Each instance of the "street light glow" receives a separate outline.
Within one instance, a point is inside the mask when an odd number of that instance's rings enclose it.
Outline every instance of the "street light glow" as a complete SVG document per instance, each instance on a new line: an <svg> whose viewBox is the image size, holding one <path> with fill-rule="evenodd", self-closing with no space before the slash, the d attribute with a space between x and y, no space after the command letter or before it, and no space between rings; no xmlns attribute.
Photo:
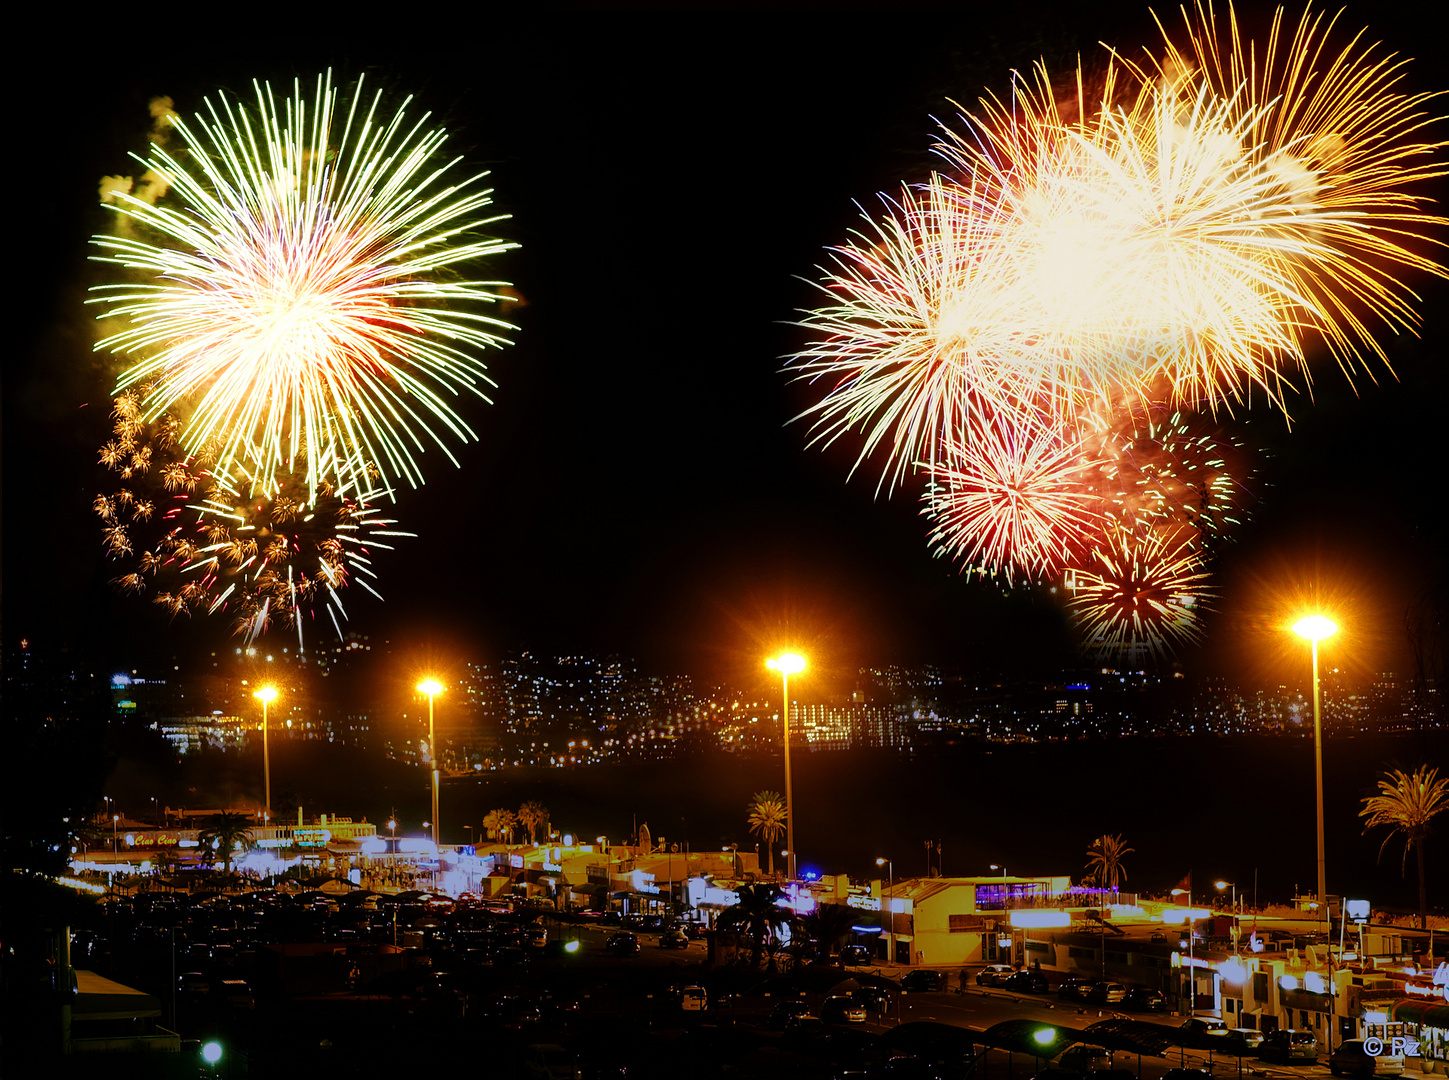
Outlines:
<svg viewBox="0 0 1449 1080"><path fill-rule="evenodd" d="M1336 633L1339 627L1332 619L1320 614L1313 614L1300 619L1293 627L1293 631L1309 641L1316 642L1327 638Z"/></svg>
<svg viewBox="0 0 1449 1080"><path fill-rule="evenodd" d="M277 698L277 690L270 685L261 688L254 692L254 696L265 703L269 703Z"/></svg>
<svg viewBox="0 0 1449 1080"><path fill-rule="evenodd" d="M1036 1042L1042 1045L1047 1045L1053 1042L1056 1037L1056 1031L1052 1028L1043 1028L1035 1031L1033 1036Z"/></svg>
<svg viewBox="0 0 1449 1080"><path fill-rule="evenodd" d="M443 689L443 685L431 678L427 678L417 685L417 690L420 692L430 696L440 693Z"/></svg>
<svg viewBox="0 0 1449 1080"><path fill-rule="evenodd" d="M796 674L804 670L806 666L805 658L797 654L786 652L777 657L767 658L767 667L771 670L787 675Z"/></svg>

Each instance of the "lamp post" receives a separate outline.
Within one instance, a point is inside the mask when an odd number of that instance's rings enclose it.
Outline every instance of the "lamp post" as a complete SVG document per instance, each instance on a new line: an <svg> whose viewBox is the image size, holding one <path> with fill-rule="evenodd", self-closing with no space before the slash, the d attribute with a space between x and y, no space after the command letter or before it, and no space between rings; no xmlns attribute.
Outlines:
<svg viewBox="0 0 1449 1080"><path fill-rule="evenodd" d="M429 722L428 745L432 768L432 816L433 828L432 835L435 846L438 846L440 835L439 820L439 764L434 732L434 696L443 689L442 685L432 678L428 678L418 684L417 689L427 695L429 703Z"/></svg>
<svg viewBox="0 0 1449 1080"><path fill-rule="evenodd" d="M1317 867L1317 897L1320 911L1327 918L1325 837L1324 830L1324 789L1322 755L1321 712L1318 642L1336 633L1338 625L1321 613L1301 618L1292 629L1312 644L1313 709L1316 777Z"/></svg>
<svg viewBox="0 0 1449 1080"><path fill-rule="evenodd" d="M784 750L785 778L785 795L787 826L787 877L793 881L796 876L797 853L793 837L794 817L792 803L789 727L788 717L789 707L789 676L803 671L806 665L805 658L789 652L767 659L767 668L781 673L783 693L782 731Z"/></svg>
<svg viewBox="0 0 1449 1080"><path fill-rule="evenodd" d="M1002 875L1002 921L1011 937L1014 947L1014 932L1011 928L1008 914L1009 904L1009 895L1007 881L1007 869L1006 865L990 864L990 870L1000 870ZM1008 947L1007 963L1011 963L1014 953L1014 948ZM998 951L1000 947L1001 933L998 929L997 937Z"/></svg>
<svg viewBox="0 0 1449 1080"><path fill-rule="evenodd" d="M1187 896L1187 909L1184 921L1187 935L1188 957L1188 965L1187 976L1189 989L1188 994L1188 1005L1187 1016L1195 1016L1196 990L1195 966L1193 952L1193 918L1191 896L1191 891L1190 887L1186 889L1176 888L1170 890L1171 896Z"/></svg>
<svg viewBox="0 0 1449 1080"><path fill-rule="evenodd" d="M1240 935L1238 905L1235 882L1229 882L1225 880L1219 880L1214 883L1215 887L1220 893L1224 890L1231 888L1231 895L1232 899L1231 908L1233 912L1232 934L1235 953L1238 952L1239 940Z"/></svg>
<svg viewBox="0 0 1449 1080"><path fill-rule="evenodd" d="M264 824L269 825L271 816L270 791L269 751L268 738L268 709L270 702L276 698L277 692L273 686L265 686L255 692L254 696L262 701L263 707L263 716L264 786L265 811Z"/></svg>
<svg viewBox="0 0 1449 1080"><path fill-rule="evenodd" d="M886 960L891 962L894 952L893 927L893 859L886 857L878 857L875 861L878 867L885 865L888 869L888 890L886 902L883 906L882 911L884 915L883 923L887 938L887 951Z"/></svg>

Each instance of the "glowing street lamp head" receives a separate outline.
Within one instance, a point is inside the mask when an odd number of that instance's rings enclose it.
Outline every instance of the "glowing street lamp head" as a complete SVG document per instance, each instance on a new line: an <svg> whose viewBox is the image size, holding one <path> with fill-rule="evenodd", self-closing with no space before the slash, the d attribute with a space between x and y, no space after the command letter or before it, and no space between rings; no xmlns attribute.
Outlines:
<svg viewBox="0 0 1449 1080"><path fill-rule="evenodd" d="M417 690L431 697L442 691L443 686L431 677L424 680L417 685Z"/></svg>
<svg viewBox="0 0 1449 1080"><path fill-rule="evenodd" d="M787 675L796 674L804 670L806 666L805 658L797 654L791 653L784 653L779 656L767 659L767 668Z"/></svg>
<svg viewBox="0 0 1449 1080"><path fill-rule="evenodd" d="M1050 1044L1055 1041L1057 1034L1056 1030L1052 1028L1042 1028L1034 1032L1033 1037L1037 1043L1045 1046Z"/></svg>
<svg viewBox="0 0 1449 1080"><path fill-rule="evenodd" d="M255 691L254 696L265 703L269 703L277 698L277 692L273 686L266 686Z"/></svg>
<svg viewBox="0 0 1449 1080"><path fill-rule="evenodd" d="M1334 621L1323 615L1316 614L1302 618L1293 626L1293 630L1303 638L1315 642L1328 638L1338 631L1338 626Z"/></svg>

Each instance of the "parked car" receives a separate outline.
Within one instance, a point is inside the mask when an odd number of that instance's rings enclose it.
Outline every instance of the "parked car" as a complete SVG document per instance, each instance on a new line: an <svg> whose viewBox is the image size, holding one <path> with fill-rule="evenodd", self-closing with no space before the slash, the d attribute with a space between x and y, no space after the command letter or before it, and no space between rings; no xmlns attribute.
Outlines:
<svg viewBox="0 0 1449 1080"><path fill-rule="evenodd" d="M857 988L851 992L851 997L864 1006L869 1011L884 1015L889 1011L891 1003L890 993L882 986L867 986Z"/></svg>
<svg viewBox="0 0 1449 1080"><path fill-rule="evenodd" d="M822 1004L819 1015L822 1021L829 1023L864 1023L867 1018L867 1011L864 1005L856 1001L849 994L837 994L827 998Z"/></svg>
<svg viewBox="0 0 1449 1080"><path fill-rule="evenodd" d="M902 990L908 992L924 992L941 991L946 988L946 977L942 972L930 969L913 969L905 974L900 981Z"/></svg>
<svg viewBox="0 0 1449 1080"><path fill-rule="evenodd" d="M1058 997L1063 1000L1074 1001L1082 1000L1093 984L1091 979L1072 976L1065 979L1058 985Z"/></svg>
<svg viewBox="0 0 1449 1080"><path fill-rule="evenodd" d="M977 973L975 981L978 986L998 986L1003 984L1007 978L1011 976L1015 970L1012 966L1007 964L998 963L989 965Z"/></svg>
<svg viewBox="0 0 1449 1080"><path fill-rule="evenodd" d="M1211 1017L1199 1017L1195 1016L1184 1020L1180 1026L1183 1030L1194 1031L1205 1034L1220 1036L1226 1036L1228 1029L1226 1025L1222 1020Z"/></svg>
<svg viewBox="0 0 1449 1080"><path fill-rule="evenodd" d="M659 937L659 948L689 948L689 937L685 931L676 927L665 931Z"/></svg>
<svg viewBox="0 0 1449 1080"><path fill-rule="evenodd" d="M1265 1036L1263 1032L1254 1028L1237 1028L1229 1031L1224 1040L1229 1046L1232 1052L1240 1056L1250 1056L1258 1054Z"/></svg>
<svg viewBox="0 0 1449 1080"><path fill-rule="evenodd" d="M609 954L618 956L639 954L640 950L640 943L637 935L628 931L620 931L612 934L606 939L604 947Z"/></svg>
<svg viewBox="0 0 1449 1080"><path fill-rule="evenodd" d="M873 957L870 949L863 945L853 944L842 947L839 954L842 961L849 965L862 965L871 963Z"/></svg>
<svg viewBox="0 0 1449 1080"><path fill-rule="evenodd" d="M809 1014L809 1004L803 999L786 999L776 1003L767 1020L767 1026L772 1030L783 1030L789 1020L796 1017Z"/></svg>
<svg viewBox="0 0 1449 1080"><path fill-rule="evenodd" d="M1048 983L1045 975L1040 971L1029 969L1025 969L1011 973L999 985L1011 991L1038 994L1045 994L1048 989Z"/></svg>
<svg viewBox="0 0 1449 1080"><path fill-rule="evenodd" d="M232 1009L255 1010L255 1000L252 990L246 981L241 979L223 979L218 982L216 990L216 996Z"/></svg>
<svg viewBox="0 0 1449 1080"><path fill-rule="evenodd" d="M575 1056L562 1046L555 1044L533 1044L526 1047L523 1059L524 1073L527 1077L539 1080L578 1080L581 1074Z"/></svg>
<svg viewBox="0 0 1449 1080"><path fill-rule="evenodd" d="M1260 1056L1263 1060L1284 1063L1295 1061L1316 1061L1319 1051L1315 1035L1309 1030L1279 1029L1266 1035L1260 1050Z"/></svg>
<svg viewBox="0 0 1449 1080"><path fill-rule="evenodd" d="M181 973L178 977L178 990L185 996L192 996L209 995L211 988L210 980L204 973L197 971Z"/></svg>
<svg viewBox="0 0 1449 1080"><path fill-rule="evenodd" d="M683 987L679 993L680 1010L688 1012L699 1012L707 1010L707 994L703 987L695 985Z"/></svg>
<svg viewBox="0 0 1449 1080"><path fill-rule="evenodd" d="M829 1028L821 1018L806 1013L791 1017L786 1023L783 1030L783 1038L790 1042L808 1044L823 1044L831 1038Z"/></svg>
<svg viewBox="0 0 1449 1080"><path fill-rule="evenodd" d="M1397 1076L1405 1070L1405 1055L1385 1052L1375 1055L1368 1053L1364 1040L1355 1039L1346 1041L1332 1051L1328 1060L1330 1071L1335 1076L1349 1075L1354 1077ZM1386 1042L1383 1048L1386 1052L1390 1048Z"/></svg>
<svg viewBox="0 0 1449 1080"><path fill-rule="evenodd" d="M1124 1008L1136 1011L1151 1012L1165 1012L1167 1008L1166 999L1162 992L1155 989L1140 987L1129 987L1121 1002Z"/></svg>
<svg viewBox="0 0 1449 1080"><path fill-rule="evenodd" d="M1092 1004L1116 1004L1122 1002L1126 994L1126 989L1122 984L1108 981L1101 981L1093 984L1086 994L1084 1000Z"/></svg>
<svg viewBox="0 0 1449 1080"><path fill-rule="evenodd" d="M1058 1063L1061 1068L1068 1069L1084 1074L1112 1069L1111 1055L1105 1048L1083 1044L1077 1044L1070 1047L1059 1056Z"/></svg>
<svg viewBox="0 0 1449 1080"><path fill-rule="evenodd" d="M525 927L523 933L525 945L528 947L541 948L547 944L548 938L547 928L537 923Z"/></svg>

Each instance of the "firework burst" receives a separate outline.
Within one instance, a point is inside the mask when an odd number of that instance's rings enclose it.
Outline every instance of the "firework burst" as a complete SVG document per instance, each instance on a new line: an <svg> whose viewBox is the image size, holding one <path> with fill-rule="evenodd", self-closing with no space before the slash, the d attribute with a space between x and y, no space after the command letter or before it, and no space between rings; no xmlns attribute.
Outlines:
<svg viewBox="0 0 1449 1080"><path fill-rule="evenodd" d="M1176 646L1197 641L1202 637L1198 612L1211 597L1206 573L1195 545L1195 534L1189 529L1151 527L1130 529L1113 527L1090 559L1067 575L1072 598L1067 606L1078 620L1088 648L1102 655L1119 655L1133 662L1163 656Z"/></svg>
<svg viewBox="0 0 1449 1080"><path fill-rule="evenodd" d="M1089 92L1080 68L1071 92L1059 97L1043 67L1015 83L1009 101L986 97L963 131L947 131L937 149L948 166L839 248L821 284L831 302L801 321L815 338L788 362L795 377L825 384L822 398L807 410L816 443L859 435L858 467L869 457L883 462L881 486L896 487L912 469L925 472L932 545L973 572L1041 580L1063 574L1075 583L1073 609L1094 647L1137 654L1195 638L1206 549L1239 514L1245 475L1233 440L1202 432L1188 413L1228 414L1257 394L1286 412L1287 390L1309 386L1312 343L1324 342L1350 377L1367 353L1387 362L1370 324L1413 330L1418 320L1402 272L1446 274L1430 256L1444 220L1428 211L1425 182L1444 175L1440 143L1426 136L1428 96L1403 92L1403 64L1356 38L1339 48L1328 41L1335 21L1307 12L1293 29L1277 13L1260 51L1245 39L1231 10L1222 33L1210 6L1184 12L1186 36L1139 62L1113 54L1101 82Z"/></svg>
<svg viewBox="0 0 1449 1080"><path fill-rule="evenodd" d="M974 418L964 442L948 442L943 459L933 470L924 512L932 519L934 530L930 539L938 552L977 572L1010 580L1020 576L1031 579L1054 575L1094 542L1102 527L1101 501L1093 483L1101 466L1071 434L1002 413L986 421Z"/></svg>
<svg viewBox="0 0 1449 1080"><path fill-rule="evenodd" d="M484 215L492 193L479 184L486 173L450 180L457 162L444 156L445 133L401 108L388 118L378 95L341 102L329 78L320 78L310 98L298 86L280 103L269 86L258 85L253 108L221 96L191 121L174 121L182 145L174 153L155 144L140 163L165 182L135 195L108 184L109 203L127 222L117 235L96 237L101 260L124 268L140 281L101 286L94 301L108 306L102 318L122 324L96 347L136 358L117 388L147 387L137 404L138 420L179 417L178 441L189 455L214 447L215 473L254 494L276 491L278 474L304 473L308 493L332 486L371 492L376 479L421 482L417 456L430 442L451 458L446 439L475 437L452 402L464 392L483 398L488 378L476 351L503 343L510 325L488 313L500 300L494 283L463 276L469 265L514 246L485 235L501 217Z"/></svg>
<svg viewBox="0 0 1449 1080"><path fill-rule="evenodd" d="M347 618L340 591L353 582L377 596L367 579L375 577L370 556L378 549L390 550L394 539L414 535L394 529L397 523L379 512L380 490L357 495L329 483L308 490L304 474L276 476L272 495L251 494L216 474L207 459L173 457L174 420L165 414L149 424L139 418L140 389L117 397L113 438L102 450L101 459L126 485L96 496L92 507L101 521L104 546L111 558L131 567L112 581L119 590L146 596L173 616L224 613L231 618L234 631L250 642L275 623L295 629L302 644L302 616L324 607L340 637L338 617Z"/></svg>

